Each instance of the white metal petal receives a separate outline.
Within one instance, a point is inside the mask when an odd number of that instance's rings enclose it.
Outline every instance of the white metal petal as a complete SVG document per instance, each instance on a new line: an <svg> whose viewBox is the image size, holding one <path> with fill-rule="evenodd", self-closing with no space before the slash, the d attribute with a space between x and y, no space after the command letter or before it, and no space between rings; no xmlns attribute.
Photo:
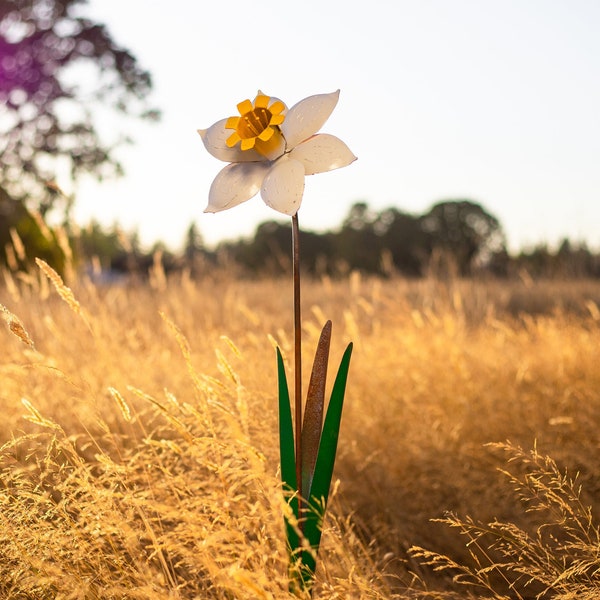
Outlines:
<svg viewBox="0 0 600 600"><path fill-rule="evenodd" d="M284 156L273 164L263 181L261 191L261 196L264 202L270 207L277 211L290 216L294 215L300 207L304 190L304 183L305 171L302 163Z"/></svg>
<svg viewBox="0 0 600 600"><path fill-rule="evenodd" d="M352 163L357 158L350 150L344 142L335 136L328 134L317 134L295 147L288 155L291 159L295 159L304 165L306 175L325 172L346 166Z"/></svg>
<svg viewBox="0 0 600 600"><path fill-rule="evenodd" d="M296 104L287 112L285 120L281 126L282 133L286 139L287 149L289 151L300 143L317 133L330 116L338 101L340 91L338 91L328 94L321 94L308 97L302 100Z"/></svg>
<svg viewBox="0 0 600 600"><path fill-rule="evenodd" d="M281 102L281 103L284 107L284 108L281 114L286 114L288 110L287 106L280 98L273 96L271 96L267 93L266 93L259 89L258 91L258 95L265 95L269 97L270 98L269 105L270 106L271 106L276 102Z"/></svg>
<svg viewBox="0 0 600 600"><path fill-rule="evenodd" d="M209 153L218 159L227 162L246 162L263 161L267 159L254 150L242 151L238 145L232 148L227 146L226 141L232 134L233 130L224 128L228 119L224 119L204 130L198 130L204 144Z"/></svg>
<svg viewBox="0 0 600 600"><path fill-rule="evenodd" d="M209 192L209 202L205 212L214 213L234 207L250 199L258 193L264 178L269 169L269 162L257 162L247 163L234 163L226 166L216 175Z"/></svg>

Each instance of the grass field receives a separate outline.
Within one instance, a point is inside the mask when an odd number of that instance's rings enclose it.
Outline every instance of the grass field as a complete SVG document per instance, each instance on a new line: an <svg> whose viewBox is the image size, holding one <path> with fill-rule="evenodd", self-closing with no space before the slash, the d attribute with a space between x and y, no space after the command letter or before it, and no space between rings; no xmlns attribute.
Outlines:
<svg viewBox="0 0 600 600"><path fill-rule="evenodd" d="M156 268L148 284L102 287L84 279L68 281L73 295L47 268L25 274L6 273L0 296L5 327L0 327L0 445L0 597L8 599L276 599L289 597L278 468L275 344L282 348L289 366L292 349L291 283L286 279L243 281L218 272L196 282L181 274L168 279ZM304 365L309 365L323 321L333 319L332 362L337 363L347 342L355 341L335 476L334 498L326 522L314 598L498 598L600 598L600 309L600 282L507 282L370 280L353 273L347 280L303 281Z"/></svg>

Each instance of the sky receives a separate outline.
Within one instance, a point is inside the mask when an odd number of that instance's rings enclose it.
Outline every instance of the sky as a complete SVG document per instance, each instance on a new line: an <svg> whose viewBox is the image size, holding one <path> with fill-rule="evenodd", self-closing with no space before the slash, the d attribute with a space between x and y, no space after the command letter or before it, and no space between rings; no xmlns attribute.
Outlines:
<svg viewBox="0 0 600 600"><path fill-rule="evenodd" d="M308 177L299 219L301 228L322 231L340 226L352 203L365 200L374 211L393 206L410 213L423 213L440 200L467 198L480 203L502 222L511 250L546 242L553 245L565 236L600 248L600 1L592 0L306 0L290 2L226 0L215 2L191 0L89 0L85 14L107 25L115 41L128 48L153 75L154 90L150 101L164 112L160 124L114 121L103 115L106 129L124 128L137 142L118 151L127 175L118 180L100 183L85 178L76 188L75 218L83 224L94 218L107 225L117 222L126 230L136 229L146 245L160 239L174 249L181 247L187 227L195 221L207 244L252 234L261 221L287 218L266 207L259 196L236 208L216 214L204 214L211 181L224 164L207 153L196 131L236 113L237 102L255 96L258 89L281 99L289 106L310 95L341 90L339 104L321 131L341 137L359 159L347 168Z"/></svg>

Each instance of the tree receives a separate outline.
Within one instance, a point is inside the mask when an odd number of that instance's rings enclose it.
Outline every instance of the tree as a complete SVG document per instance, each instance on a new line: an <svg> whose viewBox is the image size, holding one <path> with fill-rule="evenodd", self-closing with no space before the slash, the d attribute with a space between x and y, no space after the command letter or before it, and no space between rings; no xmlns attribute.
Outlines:
<svg viewBox="0 0 600 600"><path fill-rule="evenodd" d="M389 254L395 269L407 276L420 276L423 272L428 255L428 238L421 227L419 217L399 210L392 207L382 211L378 216L373 228L381 238L381 245Z"/></svg>
<svg viewBox="0 0 600 600"><path fill-rule="evenodd" d="M430 236L430 250L432 255L441 254L455 263L459 273L466 276L476 264L486 264L494 254L504 251L506 245L504 233L498 219L489 213L479 204L466 200L450 200L441 202L433 206L430 211L421 217L421 228Z"/></svg>
<svg viewBox="0 0 600 600"><path fill-rule="evenodd" d="M183 260L186 267L192 276L197 276L201 270L203 260L206 256L203 237L198 227L196 222L192 222L189 226L185 235L185 241L183 251Z"/></svg>
<svg viewBox="0 0 600 600"><path fill-rule="evenodd" d="M0 107L0 158L2 165L0 185L9 196L44 214L53 207L61 196L52 184L57 172L68 170L74 180L83 173L90 173L100 179L122 173L121 166L114 155L114 148L126 139L102 139L93 116L93 109L108 108L124 115L152 119L158 118L158 112L147 107L147 98L152 86L150 73L140 67L135 57L112 39L106 27L82 16L85 0L0 0ZM75 76L88 85L72 83Z"/></svg>
<svg viewBox="0 0 600 600"><path fill-rule="evenodd" d="M36 256L53 265L56 270L63 271L65 257L62 252L55 233L42 225L26 210L25 206L8 195L4 189L0 186L0 256L12 270L19 270L25 268Z"/></svg>
<svg viewBox="0 0 600 600"><path fill-rule="evenodd" d="M341 229L336 235L333 242L335 258L341 263L345 263L346 267L350 269L357 269L364 272L375 273L379 271L381 266L381 240L374 227L377 217L370 209L366 202L357 202L350 208L349 212L342 225Z"/></svg>
<svg viewBox="0 0 600 600"><path fill-rule="evenodd" d="M185 238L184 254L185 262L192 263L198 255L202 254L204 246L203 237L199 230L196 222L192 222L188 227Z"/></svg>

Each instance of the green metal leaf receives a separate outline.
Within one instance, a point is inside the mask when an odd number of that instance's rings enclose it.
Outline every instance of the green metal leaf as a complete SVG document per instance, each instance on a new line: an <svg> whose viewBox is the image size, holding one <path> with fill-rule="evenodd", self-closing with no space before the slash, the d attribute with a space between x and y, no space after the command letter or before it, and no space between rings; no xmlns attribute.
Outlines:
<svg viewBox="0 0 600 600"><path fill-rule="evenodd" d="M296 520L298 520L298 497L293 495L297 489L296 466L293 427L289 392L283 359L279 348L277 348L278 384L279 412L279 426L281 473L284 494L290 498L289 502ZM286 519L286 532L290 552L295 553L299 545L299 539L296 527Z"/></svg>
<svg viewBox="0 0 600 600"><path fill-rule="evenodd" d="M327 371L332 328L332 321L327 321L321 333L314 359L308 390L302 429L302 493L307 499L311 487L320 443L323 420Z"/></svg>
<svg viewBox="0 0 600 600"><path fill-rule="evenodd" d="M316 560L321 538L323 517L326 510L338 442L345 391L352 348L350 343L343 356L334 384L320 440L310 492L305 494L310 499L308 507L303 511L303 534L310 545L310 550L302 549L297 526L286 519L286 531L290 556L290 590L294 592L309 593L313 585L316 568ZM298 518L298 498L292 494L297 490L296 482L295 452L289 392L281 352L277 348L279 395L281 468L284 493L290 494L289 503L297 520ZM316 356L315 363L319 360Z"/></svg>
<svg viewBox="0 0 600 600"><path fill-rule="evenodd" d="M304 528L304 534L316 554L320 544L322 528L322 521L326 510L337 449L348 372L353 345L350 343L347 348L342 358L334 384L322 432L313 481L309 496L309 506L307 510ZM311 564L312 555L308 560L307 567Z"/></svg>

